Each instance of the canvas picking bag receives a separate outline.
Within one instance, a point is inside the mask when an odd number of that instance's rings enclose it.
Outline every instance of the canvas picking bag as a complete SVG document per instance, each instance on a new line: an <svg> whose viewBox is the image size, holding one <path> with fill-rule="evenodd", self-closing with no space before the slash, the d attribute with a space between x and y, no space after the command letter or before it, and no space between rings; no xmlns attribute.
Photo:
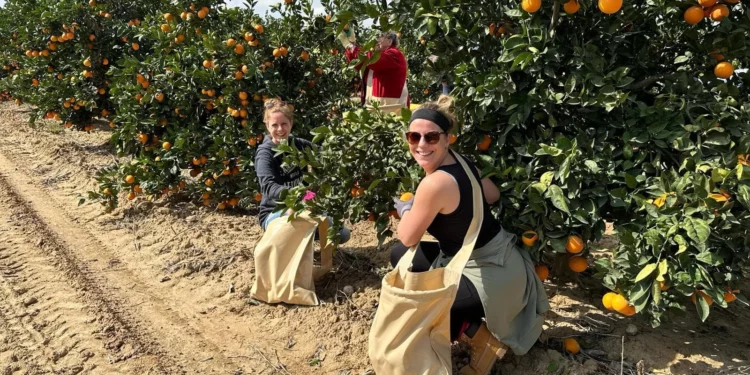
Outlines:
<svg viewBox="0 0 750 375"><path fill-rule="evenodd" d="M458 286L464 267L469 260L477 239L483 218L483 208L481 187L468 165L460 154L452 153L470 178L473 194L473 217L461 248L446 267L417 273L409 271L417 247L411 248L400 260L396 267L383 278L379 303L369 335L368 353L374 370L379 375L438 375L451 374L450 309L455 299Z"/></svg>
<svg viewBox="0 0 750 375"><path fill-rule="evenodd" d="M319 301L315 293L314 281L332 269L332 259L333 245L327 242L328 222L326 218L313 217L307 212L302 212L294 218L283 217L273 220L269 223L265 233L254 249L255 274L256 278L250 293L252 298L269 303L284 303L300 305L318 305ZM321 267L315 267L313 263L313 242L316 229L318 229L321 252Z"/></svg>

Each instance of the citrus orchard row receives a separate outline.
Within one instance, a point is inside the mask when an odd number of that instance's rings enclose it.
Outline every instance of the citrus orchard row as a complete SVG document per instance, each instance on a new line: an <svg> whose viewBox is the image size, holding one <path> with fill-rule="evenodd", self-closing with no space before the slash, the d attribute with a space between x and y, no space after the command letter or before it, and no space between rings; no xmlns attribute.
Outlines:
<svg viewBox="0 0 750 375"><path fill-rule="evenodd" d="M100 189L88 195L112 209L121 197L135 199L180 194L211 208L254 207L260 198L253 165L254 153L264 131L263 100L278 96L295 106L295 133L321 146L307 152L281 146L287 162L309 167L305 186L287 192L282 204L299 211L304 208L334 217L333 234L342 221L372 220L382 241L392 235L393 197L414 190L421 176L401 138L410 110L394 115L355 109L350 101L357 75L341 54L334 36L349 26L371 18L377 28L398 31L410 68L409 89L414 103L432 99L446 86L452 87L461 126L449 136L455 150L470 157L501 190L501 201L493 210L507 229L518 234L518 243L533 255L539 278L595 275L618 296L618 311L645 313L654 326L693 303L704 320L710 308L706 298L691 300L691 296L705 295L722 308L735 299L746 302L736 285L747 276L750 177L746 155L750 152L748 86L747 11L745 3L630 3L617 0L585 1L474 1L455 6L444 1L326 2L324 14L314 14L311 1L286 1L272 7L279 16L262 18L249 9L226 9L221 1L155 3L139 14L123 12L126 7L116 1L87 4L65 1L54 22L2 19L11 37L22 27L45 32L44 40L19 32L18 37L29 40L4 53L3 89L12 97L36 105L40 114L86 128L94 116L107 117L121 162L99 171ZM606 221L614 223L621 243L611 254L590 263L593 242L603 237ZM10 5L31 15L55 9L51 2L35 7L11 1ZM373 31L356 28L365 51L374 45ZM56 73L75 85L56 85ZM317 192L314 199L302 200L307 189ZM60 59L51 73L46 59ZM697 19L695 7L702 8L703 18Z"/></svg>

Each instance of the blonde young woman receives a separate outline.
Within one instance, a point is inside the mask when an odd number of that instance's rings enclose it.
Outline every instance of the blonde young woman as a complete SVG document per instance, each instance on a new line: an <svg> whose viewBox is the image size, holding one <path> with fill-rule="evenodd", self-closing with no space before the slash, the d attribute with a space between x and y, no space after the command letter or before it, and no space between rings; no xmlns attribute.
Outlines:
<svg viewBox="0 0 750 375"><path fill-rule="evenodd" d="M426 103L413 113L406 136L411 154L427 175L420 183L412 200L405 202L395 199L397 211L402 218L398 226L398 237L400 241L391 251L391 263L395 266L410 247L419 245L410 269L415 273L445 266L461 248L473 215L471 178L481 180L484 214L477 241L470 260L466 265L451 312L451 339L466 341L471 345L471 361L460 372L465 375L488 374L497 359L503 355L508 347L519 355L525 354L537 340L541 332L543 319L542 314L550 308L542 283L536 275L529 255L515 246L515 236L505 231L491 213L489 205L496 202L501 194L489 178L480 179L478 169L472 165L472 176L467 175L450 150L448 135L457 122L451 111L452 97L442 95L437 102ZM425 232L430 233L438 242L419 242Z"/></svg>
<svg viewBox="0 0 750 375"><path fill-rule="evenodd" d="M288 215L288 211L281 210L275 211L277 204L284 190L300 185L303 181L304 169L297 166L286 168L282 167L283 155L276 156L275 147L285 141L299 149L314 147L311 142L292 135L294 114L292 105L278 99L268 99L264 105L264 123L268 132L263 141L257 148L255 160L256 173L261 187L262 199L260 203L259 223L264 231L271 221ZM350 237L350 230L344 226L340 232L340 243L346 243ZM332 224L329 217L329 224Z"/></svg>

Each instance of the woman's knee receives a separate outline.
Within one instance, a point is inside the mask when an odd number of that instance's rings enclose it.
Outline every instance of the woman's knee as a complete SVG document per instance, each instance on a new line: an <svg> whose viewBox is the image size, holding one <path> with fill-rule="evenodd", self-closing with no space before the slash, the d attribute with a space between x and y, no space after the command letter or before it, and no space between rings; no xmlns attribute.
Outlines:
<svg viewBox="0 0 750 375"><path fill-rule="evenodd" d="M393 267L395 267L403 256L408 251L408 247L407 247L400 242L398 242L391 248L390 257L390 262Z"/></svg>

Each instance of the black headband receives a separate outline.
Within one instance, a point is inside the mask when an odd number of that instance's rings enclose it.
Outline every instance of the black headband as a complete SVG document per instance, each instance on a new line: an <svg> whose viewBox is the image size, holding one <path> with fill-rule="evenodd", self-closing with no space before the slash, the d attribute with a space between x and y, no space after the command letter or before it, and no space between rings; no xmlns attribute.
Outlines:
<svg viewBox="0 0 750 375"><path fill-rule="evenodd" d="M417 119L423 119L428 120L438 125L443 131L448 132L451 127L451 122L446 116L439 112L435 110L427 108L420 108L413 112L411 118L409 122L410 123Z"/></svg>

